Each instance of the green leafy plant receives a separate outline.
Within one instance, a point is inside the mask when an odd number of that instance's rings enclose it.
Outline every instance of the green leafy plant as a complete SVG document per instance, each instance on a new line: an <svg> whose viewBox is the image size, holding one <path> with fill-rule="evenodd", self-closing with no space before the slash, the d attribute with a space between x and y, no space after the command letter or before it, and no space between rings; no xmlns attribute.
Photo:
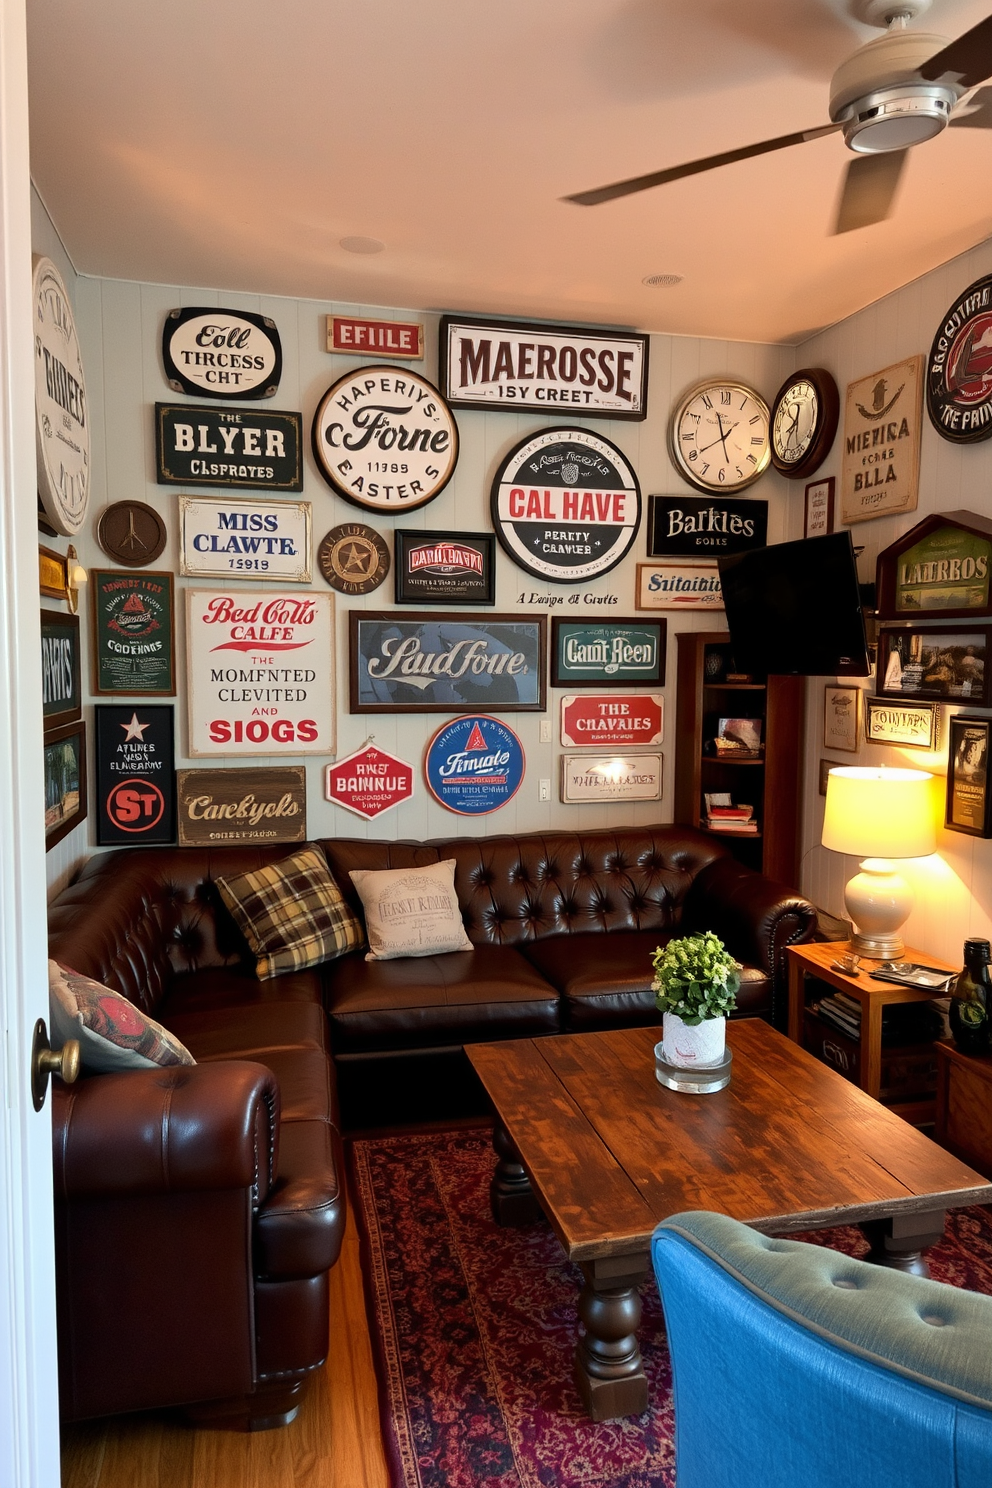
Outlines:
<svg viewBox="0 0 992 1488"><path fill-rule="evenodd" d="M652 988L656 995L656 1006L660 1012L676 1014L686 1025L695 1026L706 1020L725 1016L736 1007L736 993L740 985L739 965L726 950L721 940L712 931L671 940L664 948L658 947L651 957L655 973Z"/></svg>

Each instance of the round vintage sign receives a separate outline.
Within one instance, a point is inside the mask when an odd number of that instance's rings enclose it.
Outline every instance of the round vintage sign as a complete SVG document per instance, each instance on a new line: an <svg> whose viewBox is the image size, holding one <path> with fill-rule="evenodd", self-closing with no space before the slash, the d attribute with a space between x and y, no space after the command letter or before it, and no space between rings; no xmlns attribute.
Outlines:
<svg viewBox="0 0 992 1488"><path fill-rule="evenodd" d="M474 816L491 813L504 805L514 796L522 781L525 767L523 748L517 735L503 723L487 715L466 715L450 721L437 731L428 745L425 760L425 775L429 790L442 805L459 814Z"/></svg>
<svg viewBox="0 0 992 1488"><path fill-rule="evenodd" d="M381 536L367 525L359 523L344 523L330 530L321 541L317 554L318 565L324 578L333 589L348 595L361 595L371 592L381 584L389 572L390 558L387 546Z"/></svg>
<svg viewBox="0 0 992 1488"><path fill-rule="evenodd" d="M282 367L281 342L273 319L250 312L216 308L188 307L173 309L168 313L163 330L162 354L167 380L174 391L197 395L207 394L216 399L254 399L273 396L278 388Z"/></svg>
<svg viewBox="0 0 992 1488"><path fill-rule="evenodd" d="M992 437L992 278L992 274L972 283L948 309L933 340L927 366L926 392L927 409L932 423L943 438L956 443L976 442Z"/></svg>
<svg viewBox="0 0 992 1488"><path fill-rule="evenodd" d="M436 388L419 374L392 366L368 366L341 378L327 390L317 407L312 428L312 449L319 471L337 492L359 507L378 512L405 512L422 506L434 499L449 481L457 462L459 445L457 425L450 407Z"/></svg>
<svg viewBox="0 0 992 1488"><path fill-rule="evenodd" d="M500 543L518 566L537 577L561 583L580 583L612 570L631 548L640 521L641 501L637 478L623 453L611 442L585 429L556 427L533 434L516 446L502 463L491 488L491 515Z"/></svg>
<svg viewBox="0 0 992 1488"><path fill-rule="evenodd" d="M47 517L57 532L71 537L79 532L85 517L90 490L90 435L82 359L70 301L59 271L48 257L39 257L35 264L33 276L36 436L39 492Z"/></svg>
<svg viewBox="0 0 992 1488"><path fill-rule="evenodd" d="M159 514L147 503L131 500L115 502L104 509L97 524L97 539L103 550L115 561L124 566L144 566L158 558L165 548L167 537L165 523Z"/></svg>

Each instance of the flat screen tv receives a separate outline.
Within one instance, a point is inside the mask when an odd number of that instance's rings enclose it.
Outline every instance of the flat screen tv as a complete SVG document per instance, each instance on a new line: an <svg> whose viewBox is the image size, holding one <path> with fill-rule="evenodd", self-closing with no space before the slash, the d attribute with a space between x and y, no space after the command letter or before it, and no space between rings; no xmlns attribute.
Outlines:
<svg viewBox="0 0 992 1488"><path fill-rule="evenodd" d="M849 531L779 544L719 559L719 570L735 665L745 671L812 676L867 676L870 670L855 556Z"/></svg>

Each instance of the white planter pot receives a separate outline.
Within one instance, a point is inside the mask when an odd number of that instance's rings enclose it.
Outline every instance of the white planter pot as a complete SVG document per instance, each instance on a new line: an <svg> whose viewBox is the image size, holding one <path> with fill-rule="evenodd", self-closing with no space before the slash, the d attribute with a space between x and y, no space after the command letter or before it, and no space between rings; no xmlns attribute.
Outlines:
<svg viewBox="0 0 992 1488"><path fill-rule="evenodd" d="M688 1025L677 1015L667 1012L663 1016L663 1054L669 1064L682 1068L711 1068L722 1063L725 1057L726 1041L726 1018L722 1017L706 1020L695 1026Z"/></svg>

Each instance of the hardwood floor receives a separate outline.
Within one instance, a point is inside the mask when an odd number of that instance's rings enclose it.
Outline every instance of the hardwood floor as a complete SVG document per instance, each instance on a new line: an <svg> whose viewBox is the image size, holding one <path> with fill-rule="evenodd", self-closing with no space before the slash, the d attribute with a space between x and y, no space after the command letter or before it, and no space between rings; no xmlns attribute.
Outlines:
<svg viewBox="0 0 992 1488"><path fill-rule="evenodd" d="M328 1362L312 1381L296 1421L286 1428L252 1434L192 1429L164 1412L67 1427L63 1431L62 1488L388 1488L388 1476L382 1446L376 1388L364 1301L358 1239L351 1207L341 1257L331 1274L331 1348Z"/></svg>

